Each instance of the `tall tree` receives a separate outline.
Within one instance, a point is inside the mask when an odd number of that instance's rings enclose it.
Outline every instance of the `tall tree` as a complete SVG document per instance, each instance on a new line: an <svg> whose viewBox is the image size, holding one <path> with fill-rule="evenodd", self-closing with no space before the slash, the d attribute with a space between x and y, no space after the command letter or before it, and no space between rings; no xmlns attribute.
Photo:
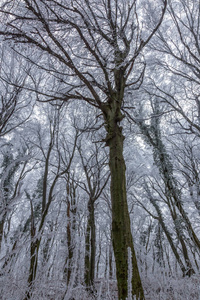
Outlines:
<svg viewBox="0 0 200 300"><path fill-rule="evenodd" d="M149 11L146 5L135 0L124 2L111 0L101 1L78 0L72 1L53 0L47 1L26 0L13 3L5 1L1 7L1 15L6 21L0 34L15 41L20 52L27 55L27 59L33 61L29 49L24 52L24 45L29 45L33 48L42 51L43 59L39 65L57 78L57 84L54 90L50 89L44 92L44 87L40 94L48 101L58 99L66 101L71 99L84 100L99 109L103 117L104 127L107 135L104 140L110 151L109 162L111 177L112 223L112 230L113 246L115 257L119 299L126 299L128 295L128 261L132 262L130 276L132 283L132 295L139 299L144 299L144 295L136 259L132 238L127 201L125 172L126 168L123 153L123 146L124 138L120 124L124 117L121 111L122 106L125 105L127 89L138 88L143 80L145 65L140 56L144 48L158 29L163 19L168 0L148 1ZM157 17L151 18L152 11L157 11ZM129 253L132 258L128 259Z"/></svg>

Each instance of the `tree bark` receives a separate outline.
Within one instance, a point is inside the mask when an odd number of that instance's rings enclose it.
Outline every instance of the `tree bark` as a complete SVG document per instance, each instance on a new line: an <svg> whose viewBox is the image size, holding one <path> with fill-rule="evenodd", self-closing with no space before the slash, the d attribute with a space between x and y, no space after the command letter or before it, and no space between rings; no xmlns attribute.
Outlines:
<svg viewBox="0 0 200 300"><path fill-rule="evenodd" d="M39 240L36 236L36 229L34 223L33 215L32 214L31 227L31 238L30 257L30 262L29 271L28 284L28 288L26 292L26 295L24 299L25 300L31 299L32 295L32 291L34 282L36 277L38 261L38 256L41 239L40 237Z"/></svg>
<svg viewBox="0 0 200 300"><path fill-rule="evenodd" d="M107 103L104 108L104 116L106 123L107 136L106 139L106 144L109 148L109 164L111 175L111 191L112 213L112 232L113 248L115 257L118 288L118 296L119 300L123 300L127 299L128 295L128 272L129 268L131 267L132 287L132 297L138 300L144 300L144 294L139 272L136 259L131 230L129 213L128 209L126 187L126 177L125 173L126 169L123 153L123 147L124 137L122 133L122 128L118 124L123 118L118 105L119 101L115 100ZM128 265L128 252L131 248L131 254L132 266Z"/></svg>
<svg viewBox="0 0 200 300"><path fill-rule="evenodd" d="M4 225L6 217L6 213L4 213L1 219L0 224L0 254L1 252L1 246L3 238L4 232Z"/></svg>
<svg viewBox="0 0 200 300"><path fill-rule="evenodd" d="M76 207L76 187L72 184L69 182L69 178L68 177L67 186L67 216L68 220L67 227L67 239L68 255L65 260L64 277L66 279L67 285L67 287L70 283L70 281L72 273L73 266L74 248L74 233L76 230L76 218L75 220L77 208Z"/></svg>
<svg viewBox="0 0 200 300"><path fill-rule="evenodd" d="M95 224L94 205L94 200L90 199L88 203L88 210L89 214L88 218L86 234L85 249L85 283L87 287L91 286L92 287L94 283L95 269L95 264L96 244L96 231Z"/></svg>

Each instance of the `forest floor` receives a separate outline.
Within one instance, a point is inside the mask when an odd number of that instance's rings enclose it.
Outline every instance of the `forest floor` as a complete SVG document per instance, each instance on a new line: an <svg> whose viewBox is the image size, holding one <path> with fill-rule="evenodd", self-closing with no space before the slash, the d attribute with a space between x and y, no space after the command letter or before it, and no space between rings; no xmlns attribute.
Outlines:
<svg viewBox="0 0 200 300"><path fill-rule="evenodd" d="M151 278L147 277L143 278L143 285L145 292L145 300L200 300L200 276L193 276L190 278L176 278L164 276L160 276L152 275ZM117 283L114 279L109 281L102 278L96 281L96 293L90 294L80 287L75 288L71 293L70 299L64 299L67 300L117 300ZM55 298L50 300L61 300L57 298Z"/></svg>
<svg viewBox="0 0 200 300"><path fill-rule="evenodd" d="M142 276L142 280L145 293L145 300L200 300L200 275L193 275L191 278L171 277L161 274L152 274L151 276L145 277ZM66 295L64 297L65 291L65 287L64 283L56 281L54 282L45 282L35 285L38 287L34 289L31 300L118 300L117 293L117 284L116 280L107 280L102 278L95 281L95 290L92 294L86 291L83 285L79 285L67 291ZM12 282L9 286L1 286L1 280L0 282L0 289L1 293L0 298L2 300L23 300L24 294L25 286Z"/></svg>
<svg viewBox="0 0 200 300"><path fill-rule="evenodd" d="M143 285L145 292L145 300L200 300L200 276L193 276L190 278L187 277L183 278L176 278L164 276L160 276L152 275L151 278L147 277L143 278ZM93 300L118 300L117 293L117 285L116 281L106 281L105 279L101 279L96 282L96 291L97 291L96 295L92 296L85 294L83 299L83 292L80 297L77 293L77 295L74 294L70 300L86 300L84 299Z"/></svg>

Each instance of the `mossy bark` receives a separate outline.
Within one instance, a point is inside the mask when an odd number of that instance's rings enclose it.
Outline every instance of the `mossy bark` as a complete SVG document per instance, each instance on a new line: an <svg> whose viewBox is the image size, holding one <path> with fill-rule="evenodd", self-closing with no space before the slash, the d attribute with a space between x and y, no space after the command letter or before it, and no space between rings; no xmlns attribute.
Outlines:
<svg viewBox="0 0 200 300"><path fill-rule="evenodd" d="M120 102L115 99L104 105L104 116L106 125L105 127L107 131L106 144L109 148L109 164L111 175L111 190L112 212L112 232L113 248L115 257L118 288L118 296L119 300L125 300L128 296L128 270L130 266L128 263L128 249L131 249L132 262L131 266L132 288L132 298L139 300L144 300L144 294L138 268L133 244L127 200L126 185L126 177L125 173L126 169L123 153L123 147L124 137L122 133L122 127L119 126L119 122L123 119L123 117L120 111Z"/></svg>
<svg viewBox="0 0 200 300"><path fill-rule="evenodd" d="M160 112L159 107L155 103L154 114L151 120L151 126L146 125L145 123L140 121L138 124L147 141L153 148L154 157L154 161L158 168L163 180L165 187L165 195L172 219L173 219L178 240L180 241L181 246L187 269L186 270L181 261L178 257L177 251L173 251L178 261L184 276L186 275L190 276L194 274L195 272L193 268L189 257L187 248L182 231L177 225L178 215L176 211L176 207L178 209L186 225L189 234L191 238L196 245L200 250L200 242L194 231L190 221L184 209L182 204L181 193L180 189L174 176L173 165L163 142L160 127ZM155 201L153 201L154 208L156 206ZM171 241L170 243L171 247L173 244ZM159 212L159 218L161 215Z"/></svg>

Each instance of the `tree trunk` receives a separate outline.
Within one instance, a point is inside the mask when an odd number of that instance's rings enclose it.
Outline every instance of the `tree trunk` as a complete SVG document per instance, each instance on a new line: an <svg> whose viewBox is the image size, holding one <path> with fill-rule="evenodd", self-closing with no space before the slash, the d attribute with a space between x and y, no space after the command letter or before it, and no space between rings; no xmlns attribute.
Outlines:
<svg viewBox="0 0 200 300"><path fill-rule="evenodd" d="M93 286L95 273L95 262L96 246L96 242L95 244L96 239L95 224L94 207L94 203L93 199L90 199L88 203L88 210L89 214L88 218L86 234L85 249L85 283L87 287L92 286Z"/></svg>
<svg viewBox="0 0 200 300"><path fill-rule="evenodd" d="M28 284L28 291L27 289L26 295L24 299L25 300L31 299L32 295L33 285L36 277L38 261L38 256L41 239L37 239L35 235L35 233L31 232L31 243L30 256L31 254L30 263L29 271Z"/></svg>
<svg viewBox="0 0 200 300"><path fill-rule="evenodd" d="M113 248L115 257L118 288L118 296L119 300L125 300L128 296L128 281L132 280L132 297L138 300L144 300L144 294L139 273L133 244L127 200L126 185L126 177L125 172L126 168L123 153L123 145L124 137L122 133L122 128L117 124L122 118L119 108L116 108L117 102L113 101L111 105L107 105L108 109L105 114L105 119L107 122L106 126L107 134L106 143L110 150L109 157L109 164L111 175L111 191L112 213L112 230ZM128 253L131 249L131 254L132 266L128 265ZM128 271L130 267L132 268L131 273L132 279L128 278Z"/></svg>
<svg viewBox="0 0 200 300"><path fill-rule="evenodd" d="M149 196L149 199L151 203L154 207L157 213L158 217L159 224L161 225L162 229L166 236L173 253L178 263L183 274L184 277L186 273L186 269L183 263L177 250L177 248L174 244L172 237L166 226L162 213L162 212L155 199L152 197L150 192L147 186L148 185L145 185Z"/></svg>
<svg viewBox="0 0 200 300"><path fill-rule="evenodd" d="M76 206L76 188L74 184L74 182L70 182L69 180L69 176L67 175L67 203L67 217L68 221L67 226L67 242L68 254L65 260L64 275L64 280L66 280L68 287L70 284L71 278L73 274L73 263L74 265L73 259L74 255L75 245L74 235L77 229L76 220L77 207Z"/></svg>
<svg viewBox="0 0 200 300"><path fill-rule="evenodd" d="M67 283L67 285L69 285L71 274L71 264L73 256L73 251L74 251L72 243L72 232L70 217L70 210L71 206L70 201L68 198L67 205L67 216L68 220L67 227L67 239L68 255L65 260L64 277ZM72 221L73 223L73 220Z"/></svg>
<svg viewBox="0 0 200 300"><path fill-rule="evenodd" d="M4 213L0 222L0 254L1 252L1 246L3 238L4 232L4 224L6 217L6 213Z"/></svg>
<svg viewBox="0 0 200 300"><path fill-rule="evenodd" d="M85 284L87 288L90 284L90 229L89 220L89 216L88 216L86 232L85 243Z"/></svg>
<svg viewBox="0 0 200 300"><path fill-rule="evenodd" d="M113 277L113 259L112 258L113 256L112 247L110 243L109 248L109 279L111 280Z"/></svg>

